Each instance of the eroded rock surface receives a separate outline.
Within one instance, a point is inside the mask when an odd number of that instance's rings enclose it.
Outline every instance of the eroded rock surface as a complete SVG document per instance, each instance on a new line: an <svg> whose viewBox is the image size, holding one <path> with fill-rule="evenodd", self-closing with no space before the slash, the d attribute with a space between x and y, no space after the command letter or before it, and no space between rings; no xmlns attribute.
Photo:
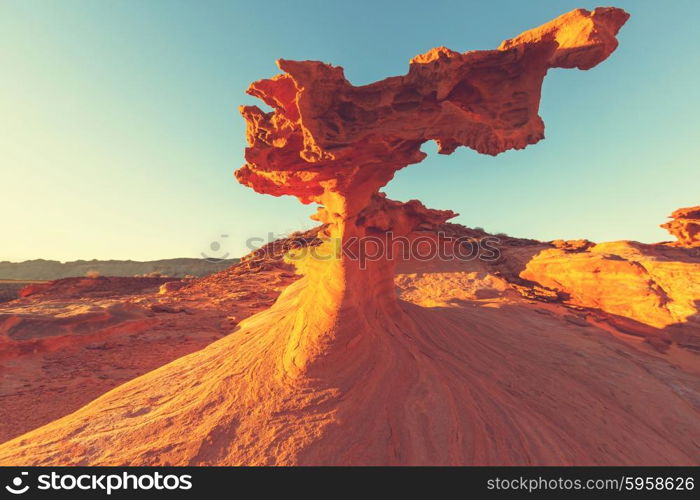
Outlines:
<svg viewBox="0 0 700 500"><path fill-rule="evenodd" d="M675 211L669 217L674 219L660 226L668 231L677 238L677 245L688 247L700 247L700 205L694 207L682 208Z"/></svg>
<svg viewBox="0 0 700 500"><path fill-rule="evenodd" d="M574 253L555 248L545 249L530 259L521 273L521 277L561 292L567 303L608 313L617 317L632 320L627 322L613 319L622 328L642 336L670 340L674 338L700 352L700 256L681 248L674 248L663 245L647 245L635 242L621 241L598 244L580 252Z"/></svg>
<svg viewBox="0 0 700 500"><path fill-rule="evenodd" d="M238 180L262 193L277 195L294 195L304 202L325 203L324 193L334 192L358 198L365 205L369 195L388 182L397 170L425 158L419 147L424 141L435 140L441 153L448 154L463 145L482 153L494 155L509 149L521 149L542 139L544 126L538 114L542 81L548 69L555 67L589 69L607 58L617 46L616 34L629 16L623 10L612 8L598 8L591 12L581 9L570 12L540 27L503 42L497 50L459 52L440 47L411 59L408 74L357 87L346 80L342 68L320 62L279 60L278 65L286 73L253 83L248 92L275 109L267 114L255 106L242 106L241 111L248 124L247 164L235 173Z"/></svg>

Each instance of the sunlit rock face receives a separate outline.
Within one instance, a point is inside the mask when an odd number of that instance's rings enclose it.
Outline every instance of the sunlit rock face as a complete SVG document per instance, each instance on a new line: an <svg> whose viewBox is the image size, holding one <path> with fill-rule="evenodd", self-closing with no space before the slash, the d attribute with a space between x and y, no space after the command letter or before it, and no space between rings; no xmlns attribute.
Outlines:
<svg viewBox="0 0 700 500"><path fill-rule="evenodd" d="M675 237L677 238L677 245L687 247L700 247L700 206L693 206L695 207L681 208L674 211L669 217L674 219L660 226L665 229Z"/></svg>
<svg viewBox="0 0 700 500"><path fill-rule="evenodd" d="M649 245L627 241L601 243L573 252L554 248L543 250L528 261L520 276L565 293L570 303L620 316L659 329L692 321L696 332L700 331L694 318L697 314L700 301L700 256L685 248L675 248L664 245Z"/></svg>
<svg viewBox="0 0 700 500"><path fill-rule="evenodd" d="M237 180L261 193L296 196L303 202L326 203L331 192L367 204L370 194L388 182L396 171L425 157L419 148L424 141L435 140L441 153L449 154L459 146L466 146L480 153L494 155L510 149L521 149L542 139L544 126L538 112L543 79L550 68L570 68L589 69L607 58L618 45L615 36L629 15L617 8L598 8L591 12L579 8L542 26L505 41L496 50L457 52L440 46L411 59L408 74L357 87L346 80L342 68L320 62L279 60L278 65L285 73L252 84L247 92L275 109L267 114L255 106L242 106L241 111L248 124L246 165L236 172Z"/></svg>
<svg viewBox="0 0 700 500"><path fill-rule="evenodd" d="M296 196L304 203L314 202L323 206L315 218L328 224L328 236L342 241L371 234L406 234L422 223L424 218L442 217L443 221L457 214L449 212L415 211L416 203L403 209L401 204L376 196L380 188L389 182L397 170L423 160L426 155L419 150L424 141L435 140L441 154L450 154L461 145L492 156L510 149L521 149L544 138L544 124L538 113L542 82L549 68L591 68L607 58L617 46L616 33L630 16L618 8L598 8L591 12L580 8L503 43L495 50L458 52L440 46L411 59L408 74L357 87L346 80L343 69L322 62L278 60L283 74L253 83L247 91L274 109L266 113L254 105L240 108L247 124L246 164L236 172L237 180L263 194ZM394 266L382 259L372 265L374 269L355 276L355 264L342 255L338 256L344 272L336 278L341 283L357 282L355 286L344 286L344 292L352 293L363 281L370 290L390 290ZM393 294L387 291L383 297L363 296L374 300L393 301Z"/></svg>

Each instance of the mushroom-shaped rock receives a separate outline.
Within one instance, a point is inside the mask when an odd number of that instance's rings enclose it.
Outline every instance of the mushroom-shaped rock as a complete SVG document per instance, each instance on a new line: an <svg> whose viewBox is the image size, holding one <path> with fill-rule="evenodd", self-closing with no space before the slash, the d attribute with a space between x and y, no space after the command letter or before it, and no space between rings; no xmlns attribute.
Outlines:
<svg viewBox="0 0 700 500"><path fill-rule="evenodd" d="M278 65L285 73L253 83L247 91L274 109L267 113L254 105L240 108L247 123L246 164L236 172L237 180L261 193L295 196L304 203L316 202L324 206L315 217L328 224L328 236L343 242L368 235L406 233L421 224L426 211L416 212L415 203L405 206L378 196L379 189L390 181L397 170L425 159L420 145L429 140L437 141L440 153L449 154L462 145L481 153L495 155L510 149L521 149L542 139L545 125L538 114L542 82L548 70L554 67L588 69L606 59L617 46L616 34L629 15L618 8L598 8L592 11L578 9L502 43L496 50L457 52L440 46L411 59L407 75L392 77L364 86L354 86L345 78L343 69L322 62L279 60ZM358 282L379 279L387 283L392 279L393 267L380 257L373 265L377 272L364 272ZM351 281L357 265L341 254L340 259L345 267L342 281ZM444 219L456 215L444 212ZM392 295L381 300L394 301Z"/></svg>
<svg viewBox="0 0 700 500"><path fill-rule="evenodd" d="M368 204L371 195L390 180L396 171L425 157L420 148L425 141L434 140L439 144L439 153L449 154L459 146L466 146L480 153L494 155L510 149L521 149L542 139L544 126L538 112L542 82L550 67L589 69L607 58L618 45L615 36L629 15L618 8L598 8L593 11L578 9L502 43L497 50L458 52L443 47L435 48L410 60L409 73L362 86L354 86L345 78L343 69L322 62L279 60L278 65L285 73L252 84L247 93L259 98L275 110L267 113L255 106L243 106L241 111L247 123L246 164L236 172L237 180L261 193L296 196L303 202L328 203L333 194L343 196L349 206Z"/></svg>

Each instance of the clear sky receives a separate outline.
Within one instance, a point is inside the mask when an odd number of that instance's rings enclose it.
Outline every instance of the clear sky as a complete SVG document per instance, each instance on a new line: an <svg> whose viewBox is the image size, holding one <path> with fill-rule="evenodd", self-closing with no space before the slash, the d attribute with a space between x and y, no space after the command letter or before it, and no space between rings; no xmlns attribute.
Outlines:
<svg viewBox="0 0 700 500"><path fill-rule="evenodd" d="M577 7L593 8L599 4L587 0L531 1L316 1L0 0L0 214L0 260L117 258L142 260L199 256L214 240L221 243L220 253L244 254L246 239L312 227L308 215L316 210L291 198L260 195L236 183L232 172L242 164L246 130L236 106L257 103L243 92L251 81L277 74L275 59L315 59L343 66L350 82L360 85L407 71L409 58L440 44L459 51L494 48L502 41ZM585 237L597 241L628 239L650 242L670 239L658 226L674 208L700 204L699 132L700 44L698 32L700 1L614 1L633 15L619 35L620 47L608 60L590 71L552 70L545 80L540 113L546 123L546 139L524 151L512 151L492 158L462 148L450 156L432 154L423 163L403 169L385 191L396 200L420 199L429 207L459 211L457 222L517 236L545 239ZM426 144L424 150L434 154L434 144Z"/></svg>

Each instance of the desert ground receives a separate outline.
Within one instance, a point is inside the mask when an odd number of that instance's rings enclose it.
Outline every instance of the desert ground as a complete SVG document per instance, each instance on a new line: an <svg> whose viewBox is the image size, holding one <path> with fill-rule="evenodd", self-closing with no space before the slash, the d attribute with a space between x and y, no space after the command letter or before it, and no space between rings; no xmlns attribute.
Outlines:
<svg viewBox="0 0 700 500"><path fill-rule="evenodd" d="M91 413L118 408L121 421L135 432L155 412L175 417L194 402L181 399L188 387L202 386L197 398L221 397L223 387L213 388L207 380L218 369L231 374L223 380L226 395L255 376L256 363L233 371L229 355L256 333L245 333L271 315L278 324L294 316L292 302L303 279L285 259L287 240L250 255L229 269L204 278L181 280L83 278L57 280L24 297L0 305L2 392L0 440L9 442L0 449L3 463L71 464L90 463L204 464L233 463L228 434L253 440L255 433L292 426L321 441L327 432L354 439L378 423L369 414L386 415L381 442L352 449L331 463L603 464L698 464L700 460L699 423L700 403L700 255L697 248L670 243L647 245L625 241L597 244L583 240L544 242L504 237L501 257L494 262L449 260L403 262L398 266L394 282L402 311L427 328L395 339L378 356L362 370L365 383L355 387L314 389L323 400L361 398L363 403L351 409L368 415L338 418L335 410L321 408L309 419L287 423L282 409L259 414L259 427L240 436L221 399L206 404L209 429L195 450L180 443L181 430L163 428L166 439L141 436L145 446L118 450L109 447L110 433L127 431L113 420L89 446L79 440L65 448L75 430L95 425ZM462 435L442 435L424 415L429 409L409 405L416 392L433 394L435 404L444 404L440 419L461 421ZM319 458L298 456L276 447L273 452L246 457L245 464L318 463ZM393 437L408 417L430 445L419 451L404 447ZM480 238L484 233L449 223L420 231L420 237L442 234ZM291 237L295 247L320 244L316 230ZM400 399L385 390L388 383L396 391L395 376L402 378ZM185 367L189 374L184 387L171 373ZM70 428L67 434L57 436L54 421ZM447 374L436 373L434 365L448 367ZM360 421L359 429L342 427ZM461 382L452 387L450 376Z"/></svg>

